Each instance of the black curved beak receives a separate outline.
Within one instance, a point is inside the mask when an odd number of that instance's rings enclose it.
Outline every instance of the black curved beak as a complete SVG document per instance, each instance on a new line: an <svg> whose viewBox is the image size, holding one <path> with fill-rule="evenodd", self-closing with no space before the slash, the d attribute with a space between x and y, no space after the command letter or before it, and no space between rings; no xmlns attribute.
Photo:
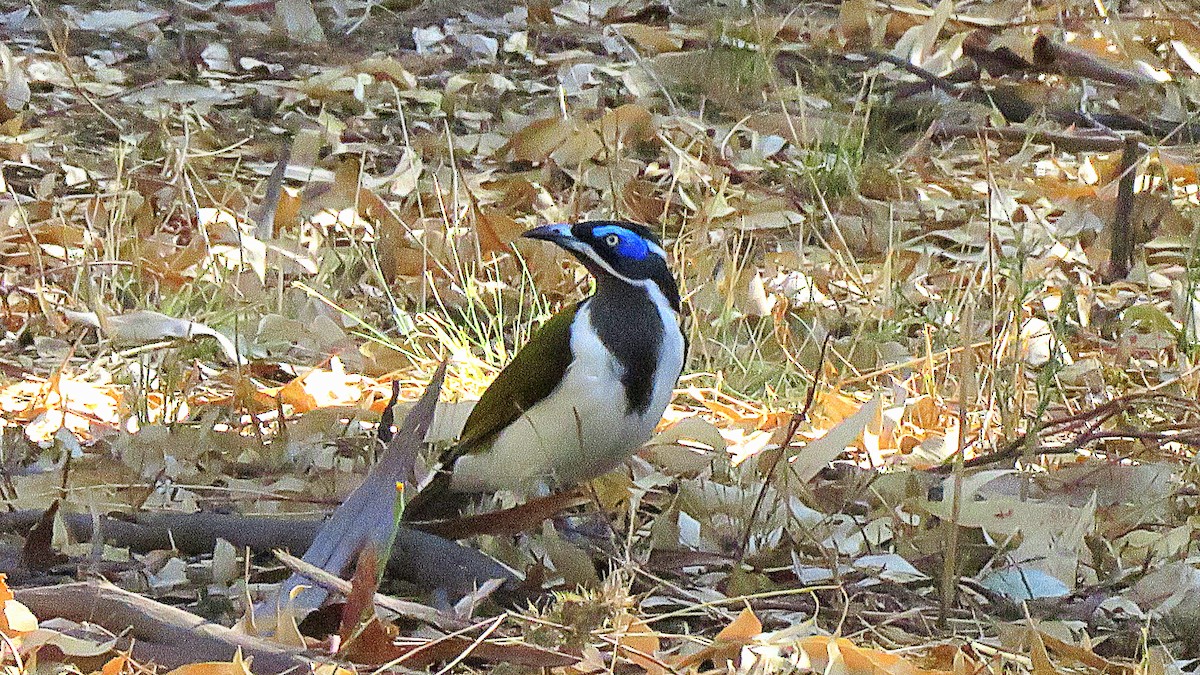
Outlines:
<svg viewBox="0 0 1200 675"><path fill-rule="evenodd" d="M571 232L570 224L560 224L547 225L536 227L523 233L521 236L533 239L549 241L564 246L569 242L577 241Z"/></svg>

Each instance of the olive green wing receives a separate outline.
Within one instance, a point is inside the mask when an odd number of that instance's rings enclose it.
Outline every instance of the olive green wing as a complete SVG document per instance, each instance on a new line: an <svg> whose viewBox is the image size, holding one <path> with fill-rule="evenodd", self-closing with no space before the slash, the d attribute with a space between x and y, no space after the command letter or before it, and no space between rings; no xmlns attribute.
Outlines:
<svg viewBox="0 0 1200 675"><path fill-rule="evenodd" d="M556 314L541 327L488 387L469 415L459 440L448 459L455 459L461 455L481 450L501 431L553 391L562 380L573 358L570 344L571 330L579 305L577 304Z"/></svg>
<svg viewBox="0 0 1200 675"><path fill-rule="evenodd" d="M549 395L560 383L572 360L570 343L571 327L578 309L578 304L558 313L543 325L488 387L469 415L458 442L441 456L442 468L434 477L406 506L404 520L421 521L450 518L458 515L466 500L450 491L453 464L460 457L468 453L485 451L495 437L534 405Z"/></svg>

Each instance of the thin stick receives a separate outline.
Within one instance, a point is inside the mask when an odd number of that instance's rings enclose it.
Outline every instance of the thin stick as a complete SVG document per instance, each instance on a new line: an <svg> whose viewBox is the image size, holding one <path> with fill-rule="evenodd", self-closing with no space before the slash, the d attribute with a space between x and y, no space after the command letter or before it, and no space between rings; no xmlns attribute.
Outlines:
<svg viewBox="0 0 1200 675"><path fill-rule="evenodd" d="M781 459L786 453L801 423L807 419L815 400L816 391L820 383L828 347L833 333L828 333L823 343L818 363L818 370L813 379L813 383L808 392L804 406L790 421L779 450L775 455L755 501L754 506L746 524L741 545L741 553L744 557L748 549L753 525L764 501L767 489L771 483L776 469Z"/></svg>

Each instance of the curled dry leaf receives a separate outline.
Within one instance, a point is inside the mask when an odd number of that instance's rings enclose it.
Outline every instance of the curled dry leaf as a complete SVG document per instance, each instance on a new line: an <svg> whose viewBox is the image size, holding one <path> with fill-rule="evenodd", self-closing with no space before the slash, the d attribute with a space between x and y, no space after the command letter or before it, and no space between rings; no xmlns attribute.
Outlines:
<svg viewBox="0 0 1200 675"><path fill-rule="evenodd" d="M715 460L726 460L726 442L720 431L710 422L698 416L693 416L682 419L654 436L640 454L656 465L663 468L668 474L678 476L694 476L708 469Z"/></svg>
<svg viewBox="0 0 1200 675"><path fill-rule="evenodd" d="M647 675L666 675L667 669L656 655L661 646L659 635L643 620L625 611L614 619L614 634L616 649L618 654L644 670Z"/></svg>
<svg viewBox="0 0 1200 675"><path fill-rule="evenodd" d="M817 475L821 470L845 451L847 447L859 439L869 424L875 421L881 411L882 399L877 395L868 402L862 405L858 411L841 421L821 437L810 442L792 458L789 459L792 470L802 482L807 482Z"/></svg>
<svg viewBox="0 0 1200 675"><path fill-rule="evenodd" d="M170 671L167 675L253 675L248 662L243 658L240 649L230 662L211 662L188 664Z"/></svg>
<svg viewBox="0 0 1200 675"><path fill-rule="evenodd" d="M742 610L734 620L720 631L714 640L713 644L695 653L673 661L672 665L678 668L688 668L696 666L710 660L715 664L733 663L738 664L742 648L764 632L761 622L751 609L747 607Z"/></svg>
<svg viewBox="0 0 1200 675"><path fill-rule="evenodd" d="M70 310L62 310L69 321L100 329L117 345L130 346L142 345L162 340L177 339L190 340L197 336L209 336L215 338L228 359L241 366L248 363L239 353L232 341L222 333L201 323L172 317L151 310L142 310L101 318L94 312L78 312Z"/></svg>
<svg viewBox="0 0 1200 675"><path fill-rule="evenodd" d="M628 23L615 26L621 35L633 42L639 49L650 55L682 50L683 44L683 39L666 28L638 23Z"/></svg>
<svg viewBox="0 0 1200 675"><path fill-rule="evenodd" d="M31 94L28 78L21 65L17 63L7 46L0 45L0 78L4 82L2 97L3 106L0 110L0 123L6 123L13 118L29 104ZM17 129L11 129L8 135L16 135Z"/></svg>
<svg viewBox="0 0 1200 675"><path fill-rule="evenodd" d="M856 645L850 639L822 636L801 638L796 645L800 653L799 663L802 667L817 672L839 672L848 675L938 675L943 672L923 669L918 667L906 657Z"/></svg>

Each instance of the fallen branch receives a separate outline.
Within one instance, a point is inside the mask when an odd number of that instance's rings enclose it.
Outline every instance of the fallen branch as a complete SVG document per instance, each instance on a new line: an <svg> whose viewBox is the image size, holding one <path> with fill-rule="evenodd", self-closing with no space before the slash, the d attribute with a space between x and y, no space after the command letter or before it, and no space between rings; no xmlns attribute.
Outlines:
<svg viewBox="0 0 1200 675"><path fill-rule="evenodd" d="M323 521L304 521L210 513L141 513L128 516L107 515L100 518L100 526L105 542L138 552L158 550L177 550L186 555L201 555L211 553L218 539L224 539L239 548L248 548L256 553L270 553L277 549L305 552L310 546ZM476 550L425 532L403 527L398 532L388 565L389 573L426 590L443 589L454 596L470 593L479 583L492 578L502 578L513 583L518 581L509 569ZM24 534L40 520L42 510L24 510L15 512L0 513L0 530ZM88 541L93 537L92 520L88 514L61 514L62 521L75 541Z"/></svg>
<svg viewBox="0 0 1200 675"><path fill-rule="evenodd" d="M1056 454L1073 454L1087 447L1104 441L1135 439L1150 444L1171 442L1200 449L1200 403L1183 397L1175 397L1159 393L1138 393L1117 398L1090 409L1044 422L1033 431L1010 440L993 452L967 459L963 462L964 468L975 468L997 464L1006 464L1025 457ZM1102 428L1108 423L1135 410L1143 410L1147 408L1170 411L1172 421L1138 430L1122 426L1118 428ZM949 474L954 468L952 456L946 463L931 470L935 474ZM1070 439L1057 445L1040 442L1043 437L1065 437Z"/></svg>
<svg viewBox="0 0 1200 675"><path fill-rule="evenodd" d="M930 130L931 137L938 140L962 137L987 138L1015 142L1030 142L1055 146L1062 151L1071 152L1109 152L1124 149L1126 145L1126 138L1109 135L1085 135L1037 131L1018 126L998 127L985 127L934 122ZM1146 148L1139 142L1138 147Z"/></svg>
<svg viewBox="0 0 1200 675"><path fill-rule="evenodd" d="M41 619L63 618L80 623L87 622L100 626L114 634L122 636L117 645L119 650L131 650L135 660L171 668L193 663L230 661L240 649L243 656L253 658L253 671L259 675L273 675L291 672L308 673L311 669L310 660L300 651L235 631L188 612L124 590L106 582L81 582L61 585L15 590L15 597Z"/></svg>
<svg viewBox="0 0 1200 675"><path fill-rule="evenodd" d="M1153 85L1154 81L1135 71L1124 69L1079 49L1055 42L1044 35L1038 35L1032 47L1033 65L1044 72L1091 79L1130 89Z"/></svg>
<svg viewBox="0 0 1200 675"><path fill-rule="evenodd" d="M1104 276L1106 282L1110 283L1127 277L1134 259L1135 233L1131 221L1133 208L1135 181L1137 174L1137 166L1144 153L1133 139L1128 139L1124 148L1121 161L1121 172L1118 184L1118 192L1112 226L1109 264Z"/></svg>

